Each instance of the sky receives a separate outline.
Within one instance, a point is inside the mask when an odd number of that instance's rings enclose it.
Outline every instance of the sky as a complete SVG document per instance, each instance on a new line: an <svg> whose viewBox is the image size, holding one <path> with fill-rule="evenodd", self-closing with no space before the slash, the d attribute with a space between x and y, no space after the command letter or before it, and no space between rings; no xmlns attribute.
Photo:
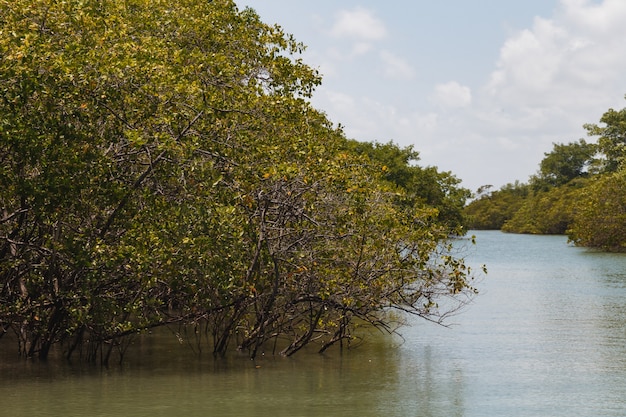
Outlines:
<svg viewBox="0 0 626 417"><path fill-rule="evenodd" d="M626 105L626 0L399 0L383 2L379 0L235 0L239 8L253 7L265 23L277 24L308 47L301 58L310 66L319 70L323 78L311 101L314 107L325 112L332 122L342 125L348 138L383 143L391 141L403 147L411 145L420 155L420 166L437 166L441 171L450 171L462 181L461 185L474 191L483 184L498 187L517 181L526 182L536 172L545 153L552 151L554 143L570 143L582 138L594 142L583 127L584 123L596 123L609 108L623 109Z"/></svg>

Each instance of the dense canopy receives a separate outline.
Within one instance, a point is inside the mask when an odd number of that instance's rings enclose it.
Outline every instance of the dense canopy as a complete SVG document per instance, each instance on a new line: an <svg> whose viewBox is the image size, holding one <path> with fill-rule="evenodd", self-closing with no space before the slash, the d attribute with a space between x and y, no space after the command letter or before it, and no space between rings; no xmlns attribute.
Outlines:
<svg viewBox="0 0 626 417"><path fill-rule="evenodd" d="M446 238L462 224L460 213L466 193L450 173L439 173L434 169L408 169L422 182L418 187L389 179L390 168L374 155L356 151L341 131L307 101L320 81L319 74L299 59L303 46L276 26L266 25L251 8L240 11L231 0L66 0L0 0L0 325L0 341L17 342L20 354L45 358L56 345L66 358L77 354L88 360L106 363L113 354L121 356L134 335L156 326L177 325L190 330L186 337L208 340L214 354L223 354L232 346L254 355L269 342L287 356L315 340L320 350L352 340L354 325L367 324L393 331L391 311L402 311L439 322L473 295L470 269L447 252Z"/></svg>

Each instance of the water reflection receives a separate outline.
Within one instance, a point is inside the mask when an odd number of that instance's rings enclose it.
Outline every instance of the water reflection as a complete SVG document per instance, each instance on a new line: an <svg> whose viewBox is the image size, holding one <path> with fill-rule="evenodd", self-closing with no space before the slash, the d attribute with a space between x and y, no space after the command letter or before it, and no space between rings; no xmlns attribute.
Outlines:
<svg viewBox="0 0 626 417"><path fill-rule="evenodd" d="M462 367L451 358L447 357L441 357L431 346L426 346L421 349L406 349L400 361L406 365L399 369L399 383L393 397L386 399L390 401L387 410L395 410L393 415L420 416L465 416L464 403L465 380Z"/></svg>

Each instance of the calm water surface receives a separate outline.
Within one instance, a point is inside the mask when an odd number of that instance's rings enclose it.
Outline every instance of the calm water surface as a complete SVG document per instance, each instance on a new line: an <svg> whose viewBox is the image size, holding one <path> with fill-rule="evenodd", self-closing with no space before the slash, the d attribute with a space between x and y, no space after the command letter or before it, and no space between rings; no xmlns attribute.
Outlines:
<svg viewBox="0 0 626 417"><path fill-rule="evenodd" d="M478 284L482 294L460 315L453 318L449 329L418 321L403 331L404 341L374 335L364 347L341 354L335 349L324 355L304 353L291 359L266 357L253 364L243 356L215 362L208 354L199 357L170 337L171 343L155 345L152 339L139 341L124 366L103 369L54 363L17 363L4 351L0 365L0 416L151 416L430 416L434 417L475 416L590 416L626 416L626 255L603 254L569 246L563 236L532 236L503 234L499 232L476 232L478 244L465 252L470 265L486 264L490 273Z"/></svg>

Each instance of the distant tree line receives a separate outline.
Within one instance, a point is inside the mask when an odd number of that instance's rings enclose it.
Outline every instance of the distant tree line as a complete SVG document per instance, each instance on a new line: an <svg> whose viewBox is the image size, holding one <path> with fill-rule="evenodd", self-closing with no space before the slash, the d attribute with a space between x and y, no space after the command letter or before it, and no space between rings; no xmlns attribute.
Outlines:
<svg viewBox="0 0 626 417"><path fill-rule="evenodd" d="M319 74L298 58L304 47L278 26L266 25L251 8L239 11L232 0L184 1L16 0L0 4L0 344L14 344L24 357L47 358L51 351L104 364L121 357L136 335L159 326L182 326L192 340L205 341L216 356L238 348L253 357L263 348L288 356L313 343L319 351L353 342L357 326L368 325L392 332L395 328L393 311L441 322L474 294L471 269L448 251L448 236L463 233L463 207L469 193L451 173L417 165L418 153L407 147L351 141L307 100L321 81Z"/></svg>
<svg viewBox="0 0 626 417"><path fill-rule="evenodd" d="M599 124L585 124L588 135L598 137L597 143L589 143L583 139L565 144L556 143L541 162L537 173L526 183L509 184L493 192L488 185L480 189L478 195L465 209L469 227L477 229L500 229L507 232L542 234L566 234L571 241L579 245L610 251L626 251L626 109L618 110L609 109L601 118Z"/></svg>

